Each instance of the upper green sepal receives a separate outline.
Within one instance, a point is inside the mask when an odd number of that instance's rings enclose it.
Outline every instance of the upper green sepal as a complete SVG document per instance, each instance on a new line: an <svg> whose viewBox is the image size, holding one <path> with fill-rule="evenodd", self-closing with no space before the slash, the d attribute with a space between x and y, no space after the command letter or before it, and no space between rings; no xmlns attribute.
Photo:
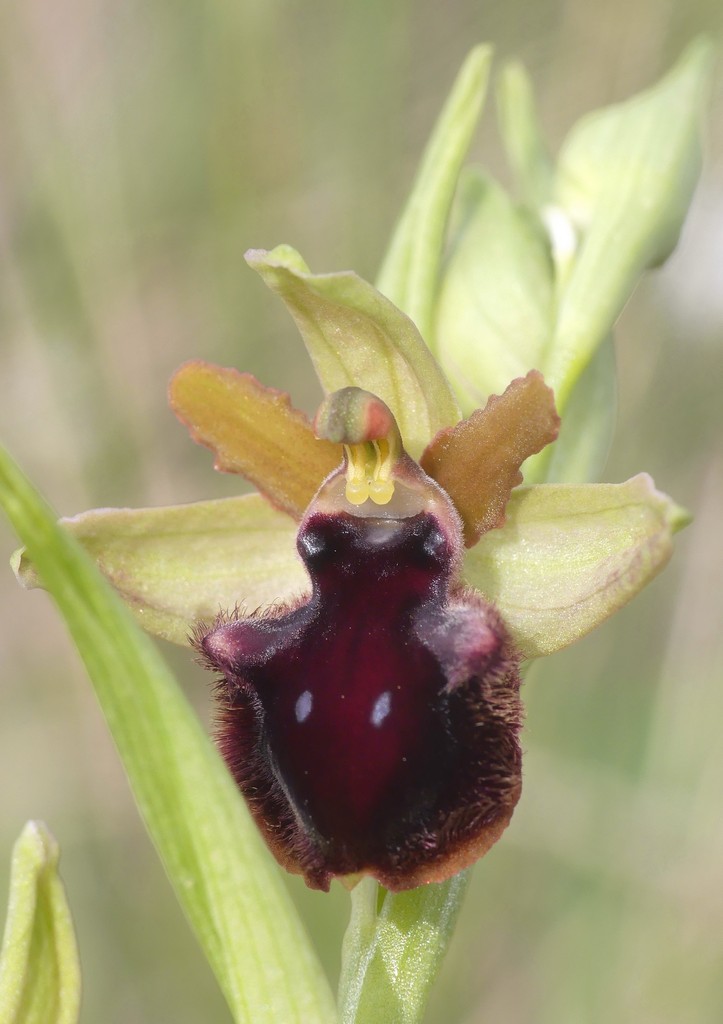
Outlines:
<svg viewBox="0 0 723 1024"><path fill-rule="evenodd" d="M81 988L80 968L73 926L63 886L57 871L59 852L57 843L41 821L29 821L23 830L13 849L8 912L0 957L0 1021L4 1024L75 1024L79 1015Z"/></svg>
<svg viewBox="0 0 723 1024"><path fill-rule="evenodd" d="M438 430L458 422L460 411L449 384L411 319L371 285L353 272L312 274L296 251L285 245L271 251L251 250L245 255L248 263L285 302L301 333L324 390L329 394L352 385L375 394L389 406L399 426L406 450L416 459Z"/></svg>

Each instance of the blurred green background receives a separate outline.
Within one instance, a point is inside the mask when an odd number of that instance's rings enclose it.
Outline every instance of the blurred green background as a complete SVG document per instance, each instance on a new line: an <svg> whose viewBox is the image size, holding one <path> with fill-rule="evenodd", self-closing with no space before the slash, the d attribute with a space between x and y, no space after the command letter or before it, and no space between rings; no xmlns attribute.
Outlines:
<svg viewBox="0 0 723 1024"><path fill-rule="evenodd" d="M533 74L547 136L555 148L578 115L651 84L701 29L720 37L723 15L719 0L581 0L311 3L150 0L8 0L0 9L0 435L62 515L95 506L162 504L237 493L239 480L212 473L210 455L192 444L165 406L166 380L180 361L196 356L249 370L311 411L320 393L288 315L241 259L245 248L290 242L317 271L351 268L373 278L428 131L467 49L489 39L500 56L521 56ZM707 168L679 250L664 270L646 279L621 319L617 335L621 390L618 430L605 479L622 480L643 469L696 515L667 571L629 608L578 646L536 667L527 681L526 776L523 800L505 837L480 866L427 1020L516 1024L706 1024L723 1020L723 551L719 516L723 501L723 95L718 78L709 119ZM85 971L84 1024L196 1024L230 1019L137 818L120 766L79 662L46 595L19 592L8 569L0 574L0 886L5 887L11 845L27 817L43 817L58 838ZM349 901L345 893L313 894L289 882L333 979ZM185 652L168 648L167 654L204 721L210 721L209 680ZM473 154L506 179L490 102ZM0 554L4 562L15 542L0 523Z"/></svg>

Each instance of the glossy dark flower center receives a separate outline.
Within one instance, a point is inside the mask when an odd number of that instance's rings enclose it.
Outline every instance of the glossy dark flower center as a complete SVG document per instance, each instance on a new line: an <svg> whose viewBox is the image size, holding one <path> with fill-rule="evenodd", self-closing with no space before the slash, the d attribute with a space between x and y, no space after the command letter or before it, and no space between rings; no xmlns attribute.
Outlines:
<svg viewBox="0 0 723 1024"><path fill-rule="evenodd" d="M443 588L449 559L446 541L433 518L422 514L402 521L320 516L310 519L299 539L299 549L309 568L314 589L310 602L282 627L290 642L248 675L265 712L264 736L280 781L298 813L325 848L338 854L363 856L399 826L400 807L406 816L416 816L435 799L449 754L442 712L445 677L435 656L415 635L415 616Z"/></svg>
<svg viewBox="0 0 723 1024"><path fill-rule="evenodd" d="M473 844L484 844L487 832L505 825L519 793L517 666L498 618L487 603L456 588L452 580L455 547L436 514L426 510L403 518L364 516L318 509L309 513L298 534L298 549L312 580L311 595L290 611L219 623L198 642L209 663L223 671L221 749L273 849L285 865L303 872L310 884L327 889L330 877L368 871L397 889L436 877L437 865L451 858L467 864Z"/></svg>

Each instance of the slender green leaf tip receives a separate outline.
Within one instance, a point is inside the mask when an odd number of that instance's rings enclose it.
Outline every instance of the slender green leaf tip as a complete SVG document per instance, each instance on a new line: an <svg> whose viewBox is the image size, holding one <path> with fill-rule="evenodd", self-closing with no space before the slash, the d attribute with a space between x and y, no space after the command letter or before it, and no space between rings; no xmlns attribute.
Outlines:
<svg viewBox="0 0 723 1024"><path fill-rule="evenodd" d="M496 92L498 119L509 163L523 197L531 207L541 208L549 201L552 191L554 168L546 147L537 112L532 82L524 66L519 61L511 61L504 66L497 79Z"/></svg>
<svg viewBox="0 0 723 1024"><path fill-rule="evenodd" d="M459 176L484 104L493 48L482 44L471 51L459 72L426 147L410 195L390 241L377 281L378 288L410 316L429 345L434 348L434 309L447 225Z"/></svg>

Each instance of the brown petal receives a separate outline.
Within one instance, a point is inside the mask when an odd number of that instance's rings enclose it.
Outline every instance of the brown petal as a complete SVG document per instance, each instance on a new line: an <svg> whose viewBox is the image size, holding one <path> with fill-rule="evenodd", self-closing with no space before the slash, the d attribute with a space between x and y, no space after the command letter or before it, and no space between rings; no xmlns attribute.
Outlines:
<svg viewBox="0 0 723 1024"><path fill-rule="evenodd" d="M292 407L287 394L263 386L251 375L198 360L186 363L177 370L169 384L169 401L174 412L189 429L193 440L214 451L216 470L241 474L251 482L278 508L299 519L324 478L341 463L342 453L340 446L315 437L310 423L304 414Z"/></svg>
<svg viewBox="0 0 723 1024"><path fill-rule="evenodd" d="M560 421L555 409L553 392L545 384L541 374L534 369L525 377L514 380L501 396L491 396L483 410L478 410L454 427L441 431L428 446L420 461L422 468L446 490L463 520L466 547L474 546L484 532L503 526L505 519L505 508L513 488L522 482L521 465L530 456L538 452L557 437Z"/></svg>

